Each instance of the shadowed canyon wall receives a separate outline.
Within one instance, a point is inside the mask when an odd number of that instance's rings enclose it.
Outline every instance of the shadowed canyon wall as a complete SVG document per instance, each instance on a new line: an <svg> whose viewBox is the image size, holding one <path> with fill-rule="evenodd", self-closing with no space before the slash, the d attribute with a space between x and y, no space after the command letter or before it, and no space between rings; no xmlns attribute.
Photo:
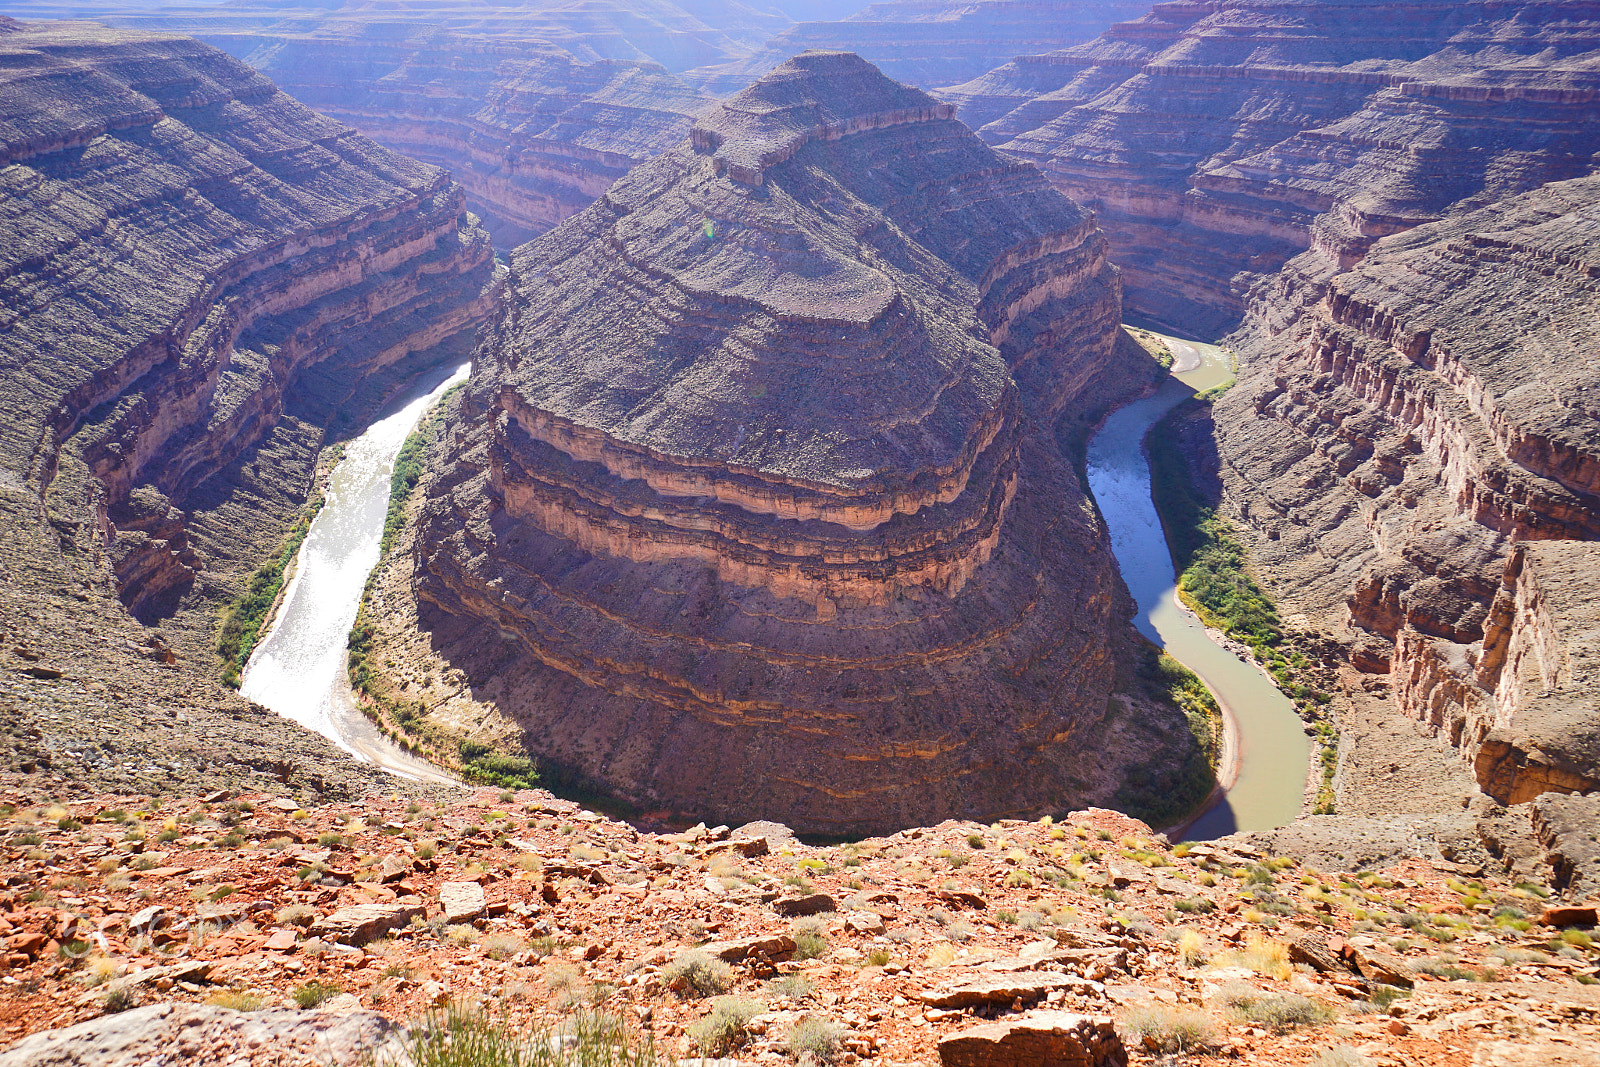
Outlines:
<svg viewBox="0 0 1600 1067"><path fill-rule="evenodd" d="M1547 183L1592 173L1600 146L1600 5L1584 2L1287 3L1277 0L1163 3L1085 45L1017 59L975 80L937 92L958 105L960 117L1006 154L1036 162L1057 187L1098 213L1123 270L1129 308L1152 318L1209 333L1227 329L1243 316L1250 286L1308 248L1334 267L1348 268L1384 236Z"/></svg>
<svg viewBox="0 0 1600 1067"><path fill-rule="evenodd" d="M1177 723L1157 707L1120 718L1119 669L1136 642L1105 535L1050 430L1057 413L1134 393L1152 376L1119 345L1119 282L1093 218L1049 187L1033 168L998 157L926 94L894 83L852 54L806 53L698 121L688 141L630 173L584 212L515 252L505 306L483 344L419 523L414 562L421 623L476 698L515 724L526 749L633 803L720 818L765 814L812 832L849 833L964 814L1038 813L1111 796L1130 761L1148 761Z"/></svg>
<svg viewBox="0 0 1600 1067"><path fill-rule="evenodd" d="M188 737L258 772L279 774L287 764L328 758L330 747L250 708L213 686L215 598L274 549L306 497L324 428L371 408L450 340L469 336L490 308L493 262L487 234L467 221L461 189L435 167L402 158L289 99L260 74L194 39L75 23L5 23L0 31L0 470L7 557L0 631L14 670L1 696L21 719L71 692L84 710L132 702L116 732L168 716L163 702L179 693L188 717L222 707L222 725ZM133 744L134 760L166 759L164 745ZM229 718L251 719L244 742Z"/></svg>

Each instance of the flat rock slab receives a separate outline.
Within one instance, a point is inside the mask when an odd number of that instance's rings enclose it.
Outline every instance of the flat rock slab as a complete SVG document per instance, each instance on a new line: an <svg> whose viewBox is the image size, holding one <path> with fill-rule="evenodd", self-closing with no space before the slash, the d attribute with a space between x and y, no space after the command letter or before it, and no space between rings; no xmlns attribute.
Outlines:
<svg viewBox="0 0 1600 1067"><path fill-rule="evenodd" d="M829 894L816 893L809 895L775 900L771 906L781 915L792 917L813 915L837 910L836 902Z"/></svg>
<svg viewBox="0 0 1600 1067"><path fill-rule="evenodd" d="M920 1000L931 1007L945 1009L959 1009L990 1005L1009 1005L1018 1000L1033 1002L1040 1000L1052 991L1085 984L1083 979L1061 973L1045 972L1028 973L987 978L963 985L926 991L920 994Z"/></svg>
<svg viewBox="0 0 1600 1067"><path fill-rule="evenodd" d="M701 946L702 951L727 962L738 962L752 956L776 957L793 951L796 946L794 939L787 934L754 936L735 940L709 942Z"/></svg>
<svg viewBox="0 0 1600 1067"><path fill-rule="evenodd" d="M483 915L486 909L486 898L482 887L478 882L464 881L448 881L441 884L439 891L439 898L446 922L454 924L469 922Z"/></svg>
<svg viewBox="0 0 1600 1067"><path fill-rule="evenodd" d="M83 1005L103 1001L110 995L129 991L141 986L152 985L164 979L174 982L183 981L196 982L206 980L214 965L208 961L186 961L173 965L149 968L118 977L80 996L76 1003Z"/></svg>
<svg viewBox="0 0 1600 1067"><path fill-rule="evenodd" d="M278 1009L242 1013L216 1006L166 1003L105 1016L65 1028L30 1035L0 1055L0 1067L138 1067L179 1062L231 1063L231 1056L267 1047L288 1062L352 1063L370 1052L377 1062L389 1062L401 1052L396 1026L374 1011L354 1011L341 1014Z"/></svg>
<svg viewBox="0 0 1600 1067"><path fill-rule="evenodd" d="M307 932L312 936L354 945L361 945L376 939L393 930L405 927L415 918L426 917L426 908L416 904L402 904L372 903L343 908L316 921Z"/></svg>
<svg viewBox="0 0 1600 1067"><path fill-rule="evenodd" d="M1541 925L1552 927L1566 927L1575 926L1591 928L1600 925L1600 910L1592 906L1563 906L1546 908L1540 919Z"/></svg>
<svg viewBox="0 0 1600 1067"><path fill-rule="evenodd" d="M942 1067L1125 1067L1129 1059L1112 1021L1063 1012L1039 1012L1012 1020L973 1027L942 1038L937 1046Z"/></svg>
<svg viewBox="0 0 1600 1067"><path fill-rule="evenodd" d="M1411 988L1415 982L1415 976L1400 959L1370 946L1346 943L1339 953L1355 972L1370 981L1398 987Z"/></svg>

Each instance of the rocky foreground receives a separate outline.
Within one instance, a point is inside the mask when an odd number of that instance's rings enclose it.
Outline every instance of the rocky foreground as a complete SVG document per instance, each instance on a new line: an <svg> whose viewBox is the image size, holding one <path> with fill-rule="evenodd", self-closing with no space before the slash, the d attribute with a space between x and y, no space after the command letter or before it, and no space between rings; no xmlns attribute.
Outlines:
<svg viewBox="0 0 1600 1067"><path fill-rule="evenodd" d="M1429 838L1370 854L1366 870L1345 869L1329 854L1385 835L1338 820L1306 820L1296 853L1242 838L1174 848L1120 814L1088 810L1054 822L948 823L826 848L803 845L775 823L650 834L538 791L464 793L316 806L264 795L181 798L41 796L30 781L11 778L1 792L0 986L0 1065L136 1063L175 1050L189 1063L360 1063L363 1049L403 1050L401 1025L440 1005L479 1006L520 1031L556 1024L582 1009L614 1017L665 1055L726 1056L749 1062L1008 1064L1156 1062L1179 1050L1190 1063L1359 1064L1593 1064L1600 1036L1594 904L1559 900L1538 879L1506 874L1503 863L1458 842L1451 862Z"/></svg>

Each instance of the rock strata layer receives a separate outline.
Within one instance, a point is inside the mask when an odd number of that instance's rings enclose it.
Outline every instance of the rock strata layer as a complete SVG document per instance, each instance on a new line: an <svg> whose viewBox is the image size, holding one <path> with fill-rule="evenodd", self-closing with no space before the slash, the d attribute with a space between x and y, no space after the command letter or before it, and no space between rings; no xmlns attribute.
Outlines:
<svg viewBox="0 0 1600 1067"><path fill-rule="evenodd" d="M633 802L720 818L774 816L809 831L849 833L958 814L1051 810L1115 790L1127 752L1104 732L1129 610L1101 529L1049 429L1059 412L1117 393L1118 281L1092 217L1049 188L1034 168L1001 159L924 93L895 84L853 54L805 53L701 120L686 143L632 172L584 212L516 253L505 308L484 344L418 531L415 587L423 625L479 698L516 724L527 750Z"/></svg>
<svg viewBox="0 0 1600 1067"><path fill-rule="evenodd" d="M1401 9L1372 0L1338 5L1271 0L1178 1L1111 29L1085 45L1021 58L938 95L959 104L961 118L1008 154L1036 162L1058 188L1099 212L1125 279L1128 305L1139 313L1192 329L1215 331L1240 321L1250 285L1309 248L1334 268L1348 268L1384 236L1550 182L1592 173L1600 135L1593 117L1600 99L1600 6L1585 2L1420 2Z"/></svg>
<svg viewBox="0 0 1600 1067"><path fill-rule="evenodd" d="M1288 607L1343 643L1359 699L1396 710L1455 746L1472 768L1479 788L1504 803L1521 803L1549 790L1582 793L1600 788L1600 718L1597 714L1596 628L1600 619L1600 373L1591 357L1600 295L1600 178L1583 178L1547 187L1381 241L1357 268L1329 276L1314 252L1301 257L1257 297L1260 311L1240 334L1241 383L1214 406L1222 488L1231 512L1259 535L1253 558Z"/></svg>
<svg viewBox="0 0 1600 1067"><path fill-rule="evenodd" d="M488 235L466 221L461 190L441 170L399 157L294 102L250 68L193 39L74 23L29 23L0 36L0 518L7 544L1 626L10 672L30 679L19 726L75 691L87 717L101 701L129 701L128 720L168 729L191 717L165 706L175 689L186 707L219 703L241 719L257 715L212 687L216 570L252 569L285 533L282 524L304 500L323 426L362 407L398 367L410 368L442 343L473 329L487 312L492 263ZM283 725L222 726L207 743L220 763L230 737L254 733L245 761L261 771L298 762L293 743L273 744ZM185 746L136 745L109 760L136 778ZM198 646L153 628L188 605L202 615ZM219 544L217 516L233 516ZM307 758L326 753L307 739Z"/></svg>
<svg viewBox="0 0 1600 1067"><path fill-rule="evenodd" d="M320 26L292 25L246 33L199 32L271 78L289 95L327 116L351 126L393 151L449 169L502 248L519 244L581 210L631 167L684 139L695 115L713 102L654 63L597 58L583 63L561 48L537 38L517 39L470 29L446 30L418 23L395 35L377 35L371 26L332 20Z"/></svg>
<svg viewBox="0 0 1600 1067"><path fill-rule="evenodd" d="M1016 55L1063 48L1089 41L1118 20L1138 17L1149 8L1145 0L983 0L971 3L946 0L891 0L868 5L838 21L802 21L776 36L754 54L685 72L685 78L720 97L740 90L798 52L806 50L846 50L860 54L893 79L924 88L961 82L1012 60Z"/></svg>

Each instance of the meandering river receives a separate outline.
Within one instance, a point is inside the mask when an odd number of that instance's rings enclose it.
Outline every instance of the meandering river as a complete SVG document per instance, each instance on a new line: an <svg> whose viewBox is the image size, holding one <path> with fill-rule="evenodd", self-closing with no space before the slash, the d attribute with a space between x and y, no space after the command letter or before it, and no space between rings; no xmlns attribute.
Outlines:
<svg viewBox="0 0 1600 1067"><path fill-rule="evenodd" d="M269 632L253 652L243 674L241 692L246 697L329 738L341 748L404 777L441 783L455 780L442 769L406 753L388 739L356 708L346 673L346 646L367 578L378 562L394 463L403 444L426 411L450 386L466 378L469 366L426 375L405 403L348 444L330 476L324 503L298 553L293 574Z"/></svg>
<svg viewBox="0 0 1600 1067"><path fill-rule="evenodd" d="M1136 622L1140 630L1201 677L1227 710L1222 779L1226 795L1191 826L1185 836L1196 840L1282 825L1299 814L1310 747L1293 706L1259 670L1212 641L1199 621L1177 601L1170 555L1150 495L1150 474L1142 443L1148 429L1176 404L1200 390L1222 383L1231 375L1227 356L1215 347L1167 338L1176 356L1174 375L1156 393L1115 411L1088 445L1088 481L1109 527L1115 556L1138 607ZM346 641L368 576L378 561L392 469L400 448L429 406L469 371L466 366L425 379L406 403L349 444L331 476L324 504L298 554L294 571L272 626L246 665L241 690L245 696L318 732L346 750L402 776L429 781L453 781L445 771L409 755L388 740L355 706L345 670Z"/></svg>
<svg viewBox="0 0 1600 1067"><path fill-rule="evenodd" d="M1090 441L1087 460L1090 487L1109 528L1114 553L1137 608L1136 625L1147 636L1203 679L1225 709L1226 731L1220 779L1226 794L1186 830L1185 838L1203 840L1242 830L1268 829L1290 822L1299 814L1306 781L1310 744L1292 702L1257 668L1215 643L1195 616L1178 601L1172 559L1151 496L1150 470L1142 443L1148 431L1169 410L1198 391L1222 384L1232 376L1228 358L1218 347L1165 337L1175 356L1174 375L1153 394L1115 411Z"/></svg>

